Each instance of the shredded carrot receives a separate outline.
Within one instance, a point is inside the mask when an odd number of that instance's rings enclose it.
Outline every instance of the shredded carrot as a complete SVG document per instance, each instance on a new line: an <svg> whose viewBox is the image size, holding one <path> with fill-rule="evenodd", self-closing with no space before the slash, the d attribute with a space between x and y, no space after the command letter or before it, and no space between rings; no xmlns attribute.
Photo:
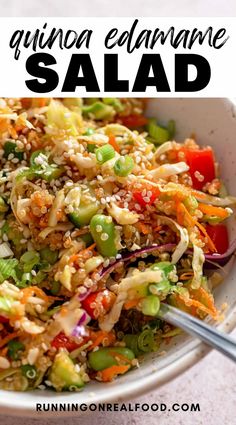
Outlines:
<svg viewBox="0 0 236 425"><path fill-rule="evenodd" d="M206 214L210 216L215 216L223 219L228 217L229 214L228 213L225 209L221 207L217 207L201 203L198 204L198 209L204 214Z"/></svg>
<svg viewBox="0 0 236 425"><path fill-rule="evenodd" d="M199 296L200 302L202 302L204 304L211 310L217 314L217 310L215 306L214 301L212 294L208 293L203 287L201 287L197 289L192 291L193 292Z"/></svg>
<svg viewBox="0 0 236 425"><path fill-rule="evenodd" d="M135 299L127 301L124 305L124 309L128 310L133 308L136 307L142 298L137 298L139 299Z"/></svg>
<svg viewBox="0 0 236 425"><path fill-rule="evenodd" d="M79 258L83 258L84 259L89 258L91 250L92 252L97 244L95 243L93 244L87 248L81 251L77 254L74 254L70 257L69 262L70 265L76 262Z"/></svg>
<svg viewBox="0 0 236 425"><path fill-rule="evenodd" d="M113 380L118 374L123 374L127 372L129 370L130 366L128 365L114 365L108 368L107 368L100 372L102 381L104 382L108 382Z"/></svg>
<svg viewBox="0 0 236 425"><path fill-rule="evenodd" d="M156 226L153 230L156 232L160 232L158 231L162 230L162 226L160 225L158 226Z"/></svg>
<svg viewBox="0 0 236 425"><path fill-rule="evenodd" d="M184 204L178 201L177 200L176 204L177 222L181 225L186 225L192 227L194 227L196 223L196 219L191 216Z"/></svg>
<svg viewBox="0 0 236 425"><path fill-rule="evenodd" d="M139 221L141 222L137 222L135 225L135 226L139 231L145 235L150 234L151 230L149 225L147 225L143 222Z"/></svg>
<svg viewBox="0 0 236 425"><path fill-rule="evenodd" d="M113 147L116 152L120 153L120 147L117 142L116 143L115 137L114 135L110 135L109 138L109 144Z"/></svg>
<svg viewBox="0 0 236 425"><path fill-rule="evenodd" d="M96 246L96 243L93 243L92 245L85 249L78 253L80 254L77 255L82 256L86 255L89 251L93 251Z"/></svg>
<svg viewBox="0 0 236 425"><path fill-rule="evenodd" d="M0 355L4 357L8 356L7 355L8 349L8 347L3 348L0 352Z"/></svg>
<svg viewBox="0 0 236 425"><path fill-rule="evenodd" d="M77 261L79 257L78 254L73 254L69 259L69 265L71 265Z"/></svg>
<svg viewBox="0 0 236 425"><path fill-rule="evenodd" d="M30 297L34 294L41 298L46 302L50 301L49 300L49 297L45 294L43 290L42 290L36 286L30 286L32 287L25 288L20 291L23 293L23 297L21 298L21 302L22 304L26 304L29 297Z"/></svg>
<svg viewBox="0 0 236 425"><path fill-rule="evenodd" d="M211 252L217 252L216 248L213 242L209 236L204 226L198 222L195 218L191 216L184 204L180 202L177 202L176 206L177 222L181 225L186 225L192 227L196 225L202 233L203 233L207 240L207 245Z"/></svg>
<svg viewBox="0 0 236 425"><path fill-rule="evenodd" d="M88 349L88 350L92 350L96 347L102 344L103 340L106 339L107 339L108 344L106 345L112 345L115 341L115 337L114 332L111 332L100 331L96 332L91 332L90 338L93 342L93 343Z"/></svg>
<svg viewBox="0 0 236 425"><path fill-rule="evenodd" d="M181 274L179 279L182 280L188 280L192 278L193 276L193 272L191 271L187 272Z"/></svg>
<svg viewBox="0 0 236 425"><path fill-rule="evenodd" d="M123 355L115 351L115 347L114 346L114 351L110 351L110 353L109 354L120 362L119 364L123 364L121 363L128 364L126 363L131 364L132 364L132 361Z"/></svg>
<svg viewBox="0 0 236 425"><path fill-rule="evenodd" d="M207 195L203 192L192 189L191 190L191 194L199 199L205 200L206 198L207 200Z"/></svg>
<svg viewBox="0 0 236 425"><path fill-rule="evenodd" d="M60 310L60 315L62 316L66 316L68 312L68 309L66 307L62 306L62 308Z"/></svg>
<svg viewBox="0 0 236 425"><path fill-rule="evenodd" d="M195 307L204 312L208 315L212 316L215 319L217 319L217 312L215 308L213 310L207 307L199 301L191 298L187 298L179 294L180 299L184 302L186 306L191 307Z"/></svg>
<svg viewBox="0 0 236 425"><path fill-rule="evenodd" d="M207 244L209 248L212 252L217 252L217 250L214 243L210 237L209 236L204 226L200 224L200 223L196 221L196 225L201 231L207 239Z"/></svg>
<svg viewBox="0 0 236 425"><path fill-rule="evenodd" d="M7 343L13 339L18 337L19 335L19 331L15 331L17 332L14 332L8 335L4 338L0 340L0 348L4 347Z"/></svg>

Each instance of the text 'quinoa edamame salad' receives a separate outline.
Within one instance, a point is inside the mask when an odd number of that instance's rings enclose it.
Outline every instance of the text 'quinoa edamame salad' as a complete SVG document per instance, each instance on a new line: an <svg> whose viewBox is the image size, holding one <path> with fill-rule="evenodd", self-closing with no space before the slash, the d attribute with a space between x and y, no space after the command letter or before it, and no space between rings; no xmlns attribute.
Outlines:
<svg viewBox="0 0 236 425"><path fill-rule="evenodd" d="M233 212L235 198L227 195L212 148L199 146L193 137L180 142L175 142L175 121L159 123L157 117L145 118L146 100L109 98L77 99L18 98L0 100L0 380L0 389L20 391L49 388L58 391L79 391L92 380L109 382L137 367L144 354L156 351L181 331L157 318L161 302L173 305L203 319L208 315L217 321L221 314L215 306L212 290L221 278L218 274L204 271L205 254L224 253L229 245L225 221Z"/></svg>

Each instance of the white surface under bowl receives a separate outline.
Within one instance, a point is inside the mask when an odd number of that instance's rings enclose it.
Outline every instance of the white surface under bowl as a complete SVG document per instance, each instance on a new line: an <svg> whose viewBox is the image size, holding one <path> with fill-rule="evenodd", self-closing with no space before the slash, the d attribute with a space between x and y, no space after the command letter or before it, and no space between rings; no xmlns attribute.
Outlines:
<svg viewBox="0 0 236 425"><path fill-rule="evenodd" d="M166 354L162 356L152 354L147 356L139 369L135 369L112 383L106 384L95 382L89 383L81 393L57 393L50 391L38 391L21 393L0 391L0 414L31 416L37 415L36 408L36 403L46 404L51 403L75 403L82 404L114 402L118 402L134 398L155 388L172 379L194 364L207 353L209 349L197 340L185 335L174 338L171 344L165 347ZM219 99L151 99L148 105L148 116L157 116L159 121L164 123L171 119L175 119L177 126L176 140L180 141L195 133L198 143L212 146L220 163L222 176L230 193L236 196L236 115L234 106L229 100ZM225 315L225 319L219 328L227 333L236 326L236 293L235 289L236 265L234 264L229 275L222 285L215 292L216 303L219 308L223 302L227 302L229 307ZM229 224L230 239L236 238L236 223L233 218ZM79 415L83 412L60 412L60 415ZM59 415L49 411L46 415ZM37 414L42 418L42 412Z"/></svg>

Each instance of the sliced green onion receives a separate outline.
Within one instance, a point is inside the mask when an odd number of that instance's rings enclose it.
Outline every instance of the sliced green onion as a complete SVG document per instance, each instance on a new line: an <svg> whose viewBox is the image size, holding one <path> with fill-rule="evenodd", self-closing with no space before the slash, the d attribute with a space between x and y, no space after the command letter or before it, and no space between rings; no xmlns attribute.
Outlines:
<svg viewBox="0 0 236 425"><path fill-rule="evenodd" d="M142 300L141 305L141 310L144 315L151 316L155 316L157 315L160 308L160 302L159 298L155 295L150 295L148 296Z"/></svg>
<svg viewBox="0 0 236 425"><path fill-rule="evenodd" d="M155 144L161 144L169 140L170 138L169 131L165 128L157 125L156 123L156 119L152 118L150 118L148 123L147 128L148 131L150 136L152 137L154 145Z"/></svg>
<svg viewBox="0 0 236 425"><path fill-rule="evenodd" d="M37 274L36 276L33 276L32 281L33 284L39 284L46 278L47 274L40 270Z"/></svg>
<svg viewBox="0 0 236 425"><path fill-rule="evenodd" d="M26 365L22 365L21 367L22 375L29 379L34 379L37 375L37 371L35 367L35 366L28 364Z"/></svg>
<svg viewBox="0 0 236 425"><path fill-rule="evenodd" d="M41 178L46 181L49 182L50 182L53 180L57 179L62 175L64 171L64 167L59 167L55 164L48 164L46 168L45 169L35 170L35 173L36 177Z"/></svg>
<svg viewBox="0 0 236 425"><path fill-rule="evenodd" d="M191 213L195 211L198 207L198 203L195 197L190 195L190 196L187 197L183 202L183 203L185 206Z"/></svg>
<svg viewBox="0 0 236 425"><path fill-rule="evenodd" d="M107 104L108 105L113 106L116 111L118 112L122 112L124 109L124 107L120 100L117 98L103 98L103 103Z"/></svg>
<svg viewBox="0 0 236 425"><path fill-rule="evenodd" d="M93 130L95 129L89 128L88 127L84 134L85 136L89 136L94 134L95 131Z"/></svg>
<svg viewBox="0 0 236 425"><path fill-rule="evenodd" d="M105 104L99 101L96 102L90 105L86 105L82 107L82 111L84 115L86 115L90 116L95 119L100 120L105 119L109 119L113 117L115 112L113 108L109 105L105 105Z"/></svg>
<svg viewBox="0 0 236 425"><path fill-rule="evenodd" d="M22 288L28 287L27 286L32 280L32 274L30 272L26 272L24 273L23 273L21 277L21 281L17 284L17 287Z"/></svg>
<svg viewBox="0 0 236 425"><path fill-rule="evenodd" d="M148 289L149 291L149 293L159 296L162 298L167 296L171 289L170 281L164 279L160 282L155 284L155 283L150 284Z"/></svg>
<svg viewBox="0 0 236 425"><path fill-rule="evenodd" d="M142 354L142 352L139 347L138 344L138 335L128 334L127 333L124 337L123 341L125 342L126 346L132 350L136 357Z"/></svg>
<svg viewBox="0 0 236 425"><path fill-rule="evenodd" d="M6 259L0 258L0 283L2 283L2 282L10 277L11 277L16 281L14 282L18 282L18 279L16 273L16 267L18 264L18 260L16 259Z"/></svg>
<svg viewBox="0 0 236 425"><path fill-rule="evenodd" d="M36 265L40 263L40 256L38 252L34 251L28 251L23 254L20 259L20 262L23 263L23 268L24 272L31 272L31 271Z"/></svg>
<svg viewBox="0 0 236 425"><path fill-rule="evenodd" d="M16 340L12 339L14 340L9 341L7 345L8 347L8 351L7 353L10 358L15 361L15 360L19 360L21 354L25 349L25 347L20 341Z"/></svg>
<svg viewBox="0 0 236 425"><path fill-rule="evenodd" d="M17 157L20 161L23 160L24 156L24 152L19 150L15 142L7 141L4 145L3 147L4 151L4 157L7 158L11 154L13 154L16 159Z"/></svg>
<svg viewBox="0 0 236 425"><path fill-rule="evenodd" d="M154 336L153 332L150 330L146 329L139 335L138 340L138 346L141 351L146 352L151 352L153 349L155 345Z"/></svg>
<svg viewBox="0 0 236 425"><path fill-rule="evenodd" d="M54 250L52 250L48 247L46 247L40 250L40 256L41 260L50 264L51 265L55 264L58 258L58 251Z"/></svg>
<svg viewBox="0 0 236 425"><path fill-rule="evenodd" d="M50 292L51 290L51 292L54 296L58 295L58 294L60 291L61 285L59 281L53 281L52 284Z"/></svg>
<svg viewBox="0 0 236 425"><path fill-rule="evenodd" d="M87 145L87 149L89 153L94 153L96 151L97 147L96 145L92 143L88 143Z"/></svg>
<svg viewBox="0 0 236 425"><path fill-rule="evenodd" d="M96 157L97 161L100 165L115 157L115 151L113 147L109 144L106 144L96 150Z"/></svg>
<svg viewBox="0 0 236 425"><path fill-rule="evenodd" d="M35 159L40 155L44 155L42 156L45 157L46 162L47 160L48 159L46 153L45 155L45 151L41 150L37 150L31 154L30 159L30 165L33 166L38 165L35 163Z"/></svg>
<svg viewBox="0 0 236 425"><path fill-rule="evenodd" d="M134 163L133 158L127 155L128 156L122 156L116 160L114 167L114 171L117 176L124 177L128 176L128 174L132 171L134 167Z"/></svg>

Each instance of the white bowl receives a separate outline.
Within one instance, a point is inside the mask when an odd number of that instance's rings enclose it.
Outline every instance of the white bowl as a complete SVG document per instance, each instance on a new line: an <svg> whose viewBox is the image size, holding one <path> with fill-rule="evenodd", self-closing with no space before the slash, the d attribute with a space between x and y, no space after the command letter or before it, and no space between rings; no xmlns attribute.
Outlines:
<svg viewBox="0 0 236 425"><path fill-rule="evenodd" d="M156 354L148 355L139 369L135 369L112 383L104 384L93 382L86 386L81 393L57 393L50 391L38 391L21 393L0 391L0 413L27 416L36 415L36 403L75 403L82 404L114 402L122 401L136 397L158 387L184 371L194 364L208 352L209 348L195 339L186 335L174 338L171 344L165 347L166 355L160 356ZM228 100L220 99L151 99L148 106L148 115L157 117L165 123L169 119L175 119L177 126L176 140L180 141L194 133L197 137L197 141L203 145L211 145L215 151L221 166L222 175L230 193L236 195L236 115L233 103ZM225 281L215 292L216 303L219 308L223 302L227 302L229 307L225 315L225 321L218 327L227 333L232 330L236 324L236 303L235 278L236 268L234 263L230 274ZM235 222L233 218L229 225L231 241L236 235L236 227ZM60 412L60 415L79 415L83 412ZM49 411L46 415L54 415L55 413ZM42 412L37 414L42 416Z"/></svg>

